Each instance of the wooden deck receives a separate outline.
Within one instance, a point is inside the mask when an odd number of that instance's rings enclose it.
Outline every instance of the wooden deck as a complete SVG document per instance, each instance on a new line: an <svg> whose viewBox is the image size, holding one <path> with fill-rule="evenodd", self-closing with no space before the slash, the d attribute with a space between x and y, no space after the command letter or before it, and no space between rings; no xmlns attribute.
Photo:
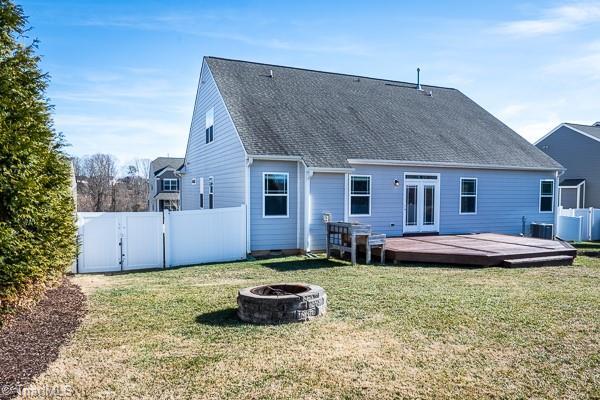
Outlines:
<svg viewBox="0 0 600 400"><path fill-rule="evenodd" d="M502 265L507 266L516 266L528 264L535 265L560 265L571 264L573 259L576 255L576 249L564 242L506 235L486 233L486 234L422 236L387 238L385 243L387 260L395 262L413 262L459 264L463 265L486 266Z"/></svg>

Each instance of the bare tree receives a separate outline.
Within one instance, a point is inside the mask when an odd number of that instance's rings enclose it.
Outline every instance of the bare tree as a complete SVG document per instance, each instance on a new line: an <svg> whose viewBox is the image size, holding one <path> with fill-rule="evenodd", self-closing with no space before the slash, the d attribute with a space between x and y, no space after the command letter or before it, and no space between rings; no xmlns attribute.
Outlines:
<svg viewBox="0 0 600 400"><path fill-rule="evenodd" d="M123 169L120 177L118 177L115 158L107 154L96 154L80 158L74 156L73 161L77 184L78 211L147 211L149 159L137 159Z"/></svg>
<svg viewBox="0 0 600 400"><path fill-rule="evenodd" d="M79 210L84 211L104 211L115 210L114 193L114 185L117 171L115 158L111 155L107 154L95 154L93 155L74 159L75 170L78 188L78 198L80 198Z"/></svg>
<svg viewBox="0 0 600 400"><path fill-rule="evenodd" d="M149 159L135 159L134 161L134 165L137 170L137 175L143 178L148 179L149 179L150 165L151 160Z"/></svg>

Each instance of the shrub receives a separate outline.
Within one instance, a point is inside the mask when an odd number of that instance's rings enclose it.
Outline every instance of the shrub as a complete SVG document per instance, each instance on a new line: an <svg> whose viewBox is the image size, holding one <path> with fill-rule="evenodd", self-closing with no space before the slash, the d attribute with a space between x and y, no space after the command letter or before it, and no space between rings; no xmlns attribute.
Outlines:
<svg viewBox="0 0 600 400"><path fill-rule="evenodd" d="M25 44L26 19L21 8L8 0L0 0L0 317L42 292L43 288L63 275L73 260L76 253L74 206L71 190L71 172L67 157L62 151L64 144L61 136L54 131L51 116L51 108L45 95L49 77L38 68L40 57L36 55L37 41Z"/></svg>

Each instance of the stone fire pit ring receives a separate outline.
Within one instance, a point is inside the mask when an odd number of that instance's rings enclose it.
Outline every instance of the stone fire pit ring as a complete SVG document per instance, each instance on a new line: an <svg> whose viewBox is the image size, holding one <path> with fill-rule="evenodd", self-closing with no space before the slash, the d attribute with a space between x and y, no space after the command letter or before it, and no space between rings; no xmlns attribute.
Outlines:
<svg viewBox="0 0 600 400"><path fill-rule="evenodd" d="M246 288L239 290L237 299L238 307L237 315L242 321L259 324L275 324L307 321L325 315L327 306L327 295L322 287L315 285L300 283L277 283Z"/></svg>

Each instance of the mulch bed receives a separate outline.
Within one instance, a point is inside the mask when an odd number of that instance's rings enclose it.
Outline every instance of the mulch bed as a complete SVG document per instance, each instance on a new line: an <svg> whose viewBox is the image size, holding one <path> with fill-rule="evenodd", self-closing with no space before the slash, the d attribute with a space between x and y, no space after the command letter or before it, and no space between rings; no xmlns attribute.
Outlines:
<svg viewBox="0 0 600 400"><path fill-rule="evenodd" d="M60 347L68 341L79 326L86 312L85 297L78 286L72 283L68 278L64 278L60 285L47 291L44 297L30 310L17 315L11 322L0 330L0 399L8 399L16 396L19 390L30 384L34 377L44 372L50 363L57 359Z"/></svg>

